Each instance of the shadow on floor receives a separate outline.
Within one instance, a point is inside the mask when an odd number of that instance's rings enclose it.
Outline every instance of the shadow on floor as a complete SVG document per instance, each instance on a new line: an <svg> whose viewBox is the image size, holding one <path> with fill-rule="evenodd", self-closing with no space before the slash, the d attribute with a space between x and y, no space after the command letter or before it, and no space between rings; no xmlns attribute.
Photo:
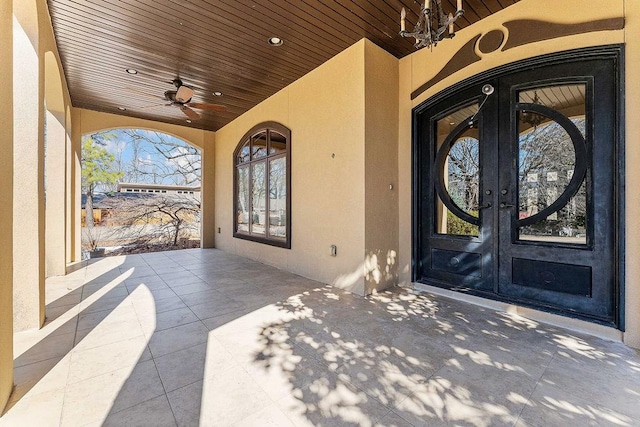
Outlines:
<svg viewBox="0 0 640 427"><path fill-rule="evenodd" d="M640 425L640 355L623 345L585 337L516 316L400 288L365 298L217 250L189 250L159 254L137 255L86 267L81 278L68 277L58 299L47 305L51 315L40 339L15 359L17 386L8 409L8 416L21 403L63 386L58 419L61 424L146 425L520 425Z"/></svg>

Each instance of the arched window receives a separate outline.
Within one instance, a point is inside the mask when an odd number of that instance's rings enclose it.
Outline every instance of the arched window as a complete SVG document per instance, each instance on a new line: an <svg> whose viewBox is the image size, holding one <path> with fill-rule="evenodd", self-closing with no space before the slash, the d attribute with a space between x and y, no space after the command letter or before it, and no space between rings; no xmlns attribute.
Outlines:
<svg viewBox="0 0 640 427"><path fill-rule="evenodd" d="M274 122L265 122L256 126L244 135L234 152L233 160L234 168L234 237L245 239L286 248L291 248L291 200L290 196L291 176L291 131L281 124Z"/></svg>

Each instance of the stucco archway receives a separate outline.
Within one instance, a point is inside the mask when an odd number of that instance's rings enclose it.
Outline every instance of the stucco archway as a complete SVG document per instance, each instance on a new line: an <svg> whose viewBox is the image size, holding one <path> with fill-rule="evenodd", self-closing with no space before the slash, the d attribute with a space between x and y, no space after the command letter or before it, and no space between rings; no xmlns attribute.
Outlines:
<svg viewBox="0 0 640 427"><path fill-rule="evenodd" d="M45 158L45 254L46 276L57 276L66 274L66 218L67 214L66 207L66 188L67 148L65 103L63 91L62 75L60 71L60 66L53 52L47 51L44 55L44 68L45 128L44 132Z"/></svg>
<svg viewBox="0 0 640 427"><path fill-rule="evenodd" d="M195 128L145 120L133 117L80 109L76 109L74 117L74 145L80 146L81 135L107 129L122 128L130 128L149 129L175 136L200 149L202 157L201 196L201 204L202 208L201 217L202 224L201 239L201 247L208 248L215 246L215 197L214 148L216 133ZM76 197L80 196L78 191ZM79 220L76 226L79 227Z"/></svg>

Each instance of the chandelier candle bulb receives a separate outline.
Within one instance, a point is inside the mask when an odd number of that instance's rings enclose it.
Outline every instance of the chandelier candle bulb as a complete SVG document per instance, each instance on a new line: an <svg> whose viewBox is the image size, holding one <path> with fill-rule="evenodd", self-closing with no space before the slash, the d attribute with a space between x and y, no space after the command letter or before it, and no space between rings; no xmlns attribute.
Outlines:
<svg viewBox="0 0 640 427"><path fill-rule="evenodd" d="M425 0L424 7L425 10L430 10L431 8L431 0Z"/></svg>
<svg viewBox="0 0 640 427"><path fill-rule="evenodd" d="M404 7L403 7L401 11L401 32L403 32L405 31L405 27L406 11Z"/></svg>
<svg viewBox="0 0 640 427"><path fill-rule="evenodd" d="M457 11L459 11L463 10L462 7L462 0L457 0Z"/></svg>
<svg viewBox="0 0 640 427"><path fill-rule="evenodd" d="M451 14L450 12L448 16L449 20L449 33L450 37L453 37L455 33L454 32L454 25L452 12Z"/></svg>

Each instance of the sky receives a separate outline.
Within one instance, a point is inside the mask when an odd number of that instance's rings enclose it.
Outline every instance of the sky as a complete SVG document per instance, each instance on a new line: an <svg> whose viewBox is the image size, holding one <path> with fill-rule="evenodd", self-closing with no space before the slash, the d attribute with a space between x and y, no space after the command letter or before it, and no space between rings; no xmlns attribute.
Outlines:
<svg viewBox="0 0 640 427"><path fill-rule="evenodd" d="M138 129L117 129L109 131L101 132L93 140L101 141L106 149L114 155L114 166L116 170L120 170L125 173L120 182L167 184L188 185L200 186L200 170L201 160L200 151L180 139L170 135L158 132Z"/></svg>

